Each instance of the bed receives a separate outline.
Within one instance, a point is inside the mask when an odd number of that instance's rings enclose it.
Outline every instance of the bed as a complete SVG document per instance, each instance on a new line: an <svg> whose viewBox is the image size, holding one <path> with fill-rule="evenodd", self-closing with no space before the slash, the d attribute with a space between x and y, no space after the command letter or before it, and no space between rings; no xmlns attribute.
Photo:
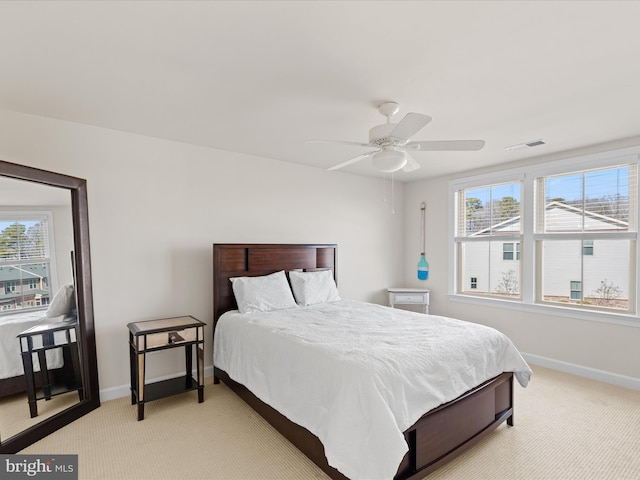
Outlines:
<svg viewBox="0 0 640 480"><path fill-rule="evenodd" d="M331 356L324 355L325 344L334 343L331 327L340 329L340 323L326 326L341 316L344 328L351 328L350 339L370 328L374 344L391 344L391 333L384 325L402 320L412 332L423 329L438 328L458 329L467 338L483 337L491 329L473 324L414 313L342 300L275 311L240 314L230 279L272 276L286 271L292 280L300 276L297 272L317 272L330 271L335 281L337 245L283 244L214 244L214 383L224 382L333 479L356 478L381 478L414 479L422 478L475 444L504 422L513 426L513 406L514 370L520 383L526 385L531 371L512 344L504 355L509 359L504 370L495 370L504 359L490 367L495 371L487 378L470 376L471 385L444 382L445 395L465 386L451 398L430 399L439 390L424 389L424 400L420 394L423 383L407 366L396 365L395 356L379 362L383 370L399 372L397 377L408 377L408 385L396 385L392 375L378 382L378 373L372 374L370 382L362 365L377 363L379 351L373 353L352 344ZM420 405L411 399L403 414L404 403L397 400L400 390L413 392L406 399L420 398ZM327 397L338 399L329 406L313 404L315 397ZM249 366L259 350L268 354L257 366ZM293 379L282 389L273 382L276 376ZM355 390L381 392L375 399L365 392L361 398L355 397ZM292 340L288 330L290 325L304 325L295 331L299 341ZM362 359L343 364L341 358L351 357L356 350ZM299 365L315 365L312 375L300 370ZM343 392L354 399L352 405L342 402ZM470 335L459 328L472 328L481 333ZM257 371L258 380L252 379L244 371ZM434 403L416 416L415 408ZM303 387L300 383L306 376L312 381ZM272 333L286 331L288 336L276 335L272 340ZM362 321L361 308L371 321ZM305 398L306 389L313 393ZM384 402L395 404L389 409ZM226 341L235 338L235 344Z"/></svg>
<svg viewBox="0 0 640 480"><path fill-rule="evenodd" d="M74 306L75 298L72 283L61 287L46 310L36 310L9 314L0 316L0 397L16 394L26 391L26 384L19 342L17 335L33 326L71 320L75 318ZM64 364L61 349L55 349L46 352L48 367L54 380ZM34 371L39 371L38 357L34 357ZM42 385L40 375L36 375L36 387Z"/></svg>

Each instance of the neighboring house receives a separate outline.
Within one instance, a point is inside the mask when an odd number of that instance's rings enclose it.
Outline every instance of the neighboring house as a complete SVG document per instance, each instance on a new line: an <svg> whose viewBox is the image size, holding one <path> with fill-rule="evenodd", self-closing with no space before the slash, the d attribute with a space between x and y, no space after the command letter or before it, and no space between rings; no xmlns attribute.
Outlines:
<svg viewBox="0 0 640 480"><path fill-rule="evenodd" d="M40 265L0 266L0 310L4 311L43 306L49 304L49 297L47 269L45 265L39 264Z"/></svg>
<svg viewBox="0 0 640 480"><path fill-rule="evenodd" d="M545 241L543 252L546 276L542 279L542 289L545 301L579 301L584 298L585 302L597 303L606 295L613 295L619 300L628 299L629 272L629 241L616 239L594 240ZM519 241L520 227L520 215L477 232L472 237L488 237L490 232L494 234L507 234L514 232L514 241L499 240L490 242L471 242L465 246L465 265L463 290L468 293L519 295L521 246ZM625 230L628 223L592 212L583 212L577 208L555 200L545 206L546 225L552 226L554 232L596 231L601 232ZM602 292L602 281L610 288L608 292Z"/></svg>

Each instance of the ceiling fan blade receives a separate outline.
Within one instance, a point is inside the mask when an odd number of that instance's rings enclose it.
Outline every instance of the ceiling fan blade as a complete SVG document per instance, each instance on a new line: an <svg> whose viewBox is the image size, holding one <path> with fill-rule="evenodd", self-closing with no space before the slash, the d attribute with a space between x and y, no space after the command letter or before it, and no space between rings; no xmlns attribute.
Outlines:
<svg viewBox="0 0 640 480"><path fill-rule="evenodd" d="M337 165L331 167L327 169L327 170L331 171L339 169L355 163L357 162L365 159L372 156L374 152L370 152L365 154L359 155Z"/></svg>
<svg viewBox="0 0 640 480"><path fill-rule="evenodd" d="M335 144L352 145L366 147L372 147L372 145L368 143L367 143L344 141L322 140L313 139L309 140L306 140L307 143L330 143Z"/></svg>
<svg viewBox="0 0 640 480"><path fill-rule="evenodd" d="M421 141L411 142L406 145L405 148L419 151L474 151L482 149L486 143L482 140L451 140L447 141Z"/></svg>
<svg viewBox="0 0 640 480"><path fill-rule="evenodd" d="M406 142L416 133L431 121L431 117L417 113L408 113L394 128L389 135L391 137Z"/></svg>
<svg viewBox="0 0 640 480"><path fill-rule="evenodd" d="M411 172L421 168L421 165L412 157L405 152L405 155L407 159L407 163L406 164L402 169L402 171L407 172Z"/></svg>

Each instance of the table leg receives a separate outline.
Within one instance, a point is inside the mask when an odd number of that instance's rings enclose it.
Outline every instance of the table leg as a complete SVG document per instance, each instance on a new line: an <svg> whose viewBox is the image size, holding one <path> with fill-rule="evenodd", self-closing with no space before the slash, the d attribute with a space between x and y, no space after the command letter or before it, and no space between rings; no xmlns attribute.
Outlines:
<svg viewBox="0 0 640 480"><path fill-rule="evenodd" d="M33 368L32 352L23 352L22 355L23 364L25 375L28 399L28 403L30 412L30 417L32 418L38 416L37 409L37 405L35 393L35 378Z"/></svg>
<svg viewBox="0 0 640 480"><path fill-rule="evenodd" d="M70 385L68 388L72 389L77 388L78 390L80 402L84 399L84 385L80 368L79 354L78 349L78 344L74 342L68 345L67 349L71 358L72 370L72 378L70 381Z"/></svg>
<svg viewBox="0 0 640 480"><path fill-rule="evenodd" d="M185 346L185 358L186 362L185 368L186 372L185 379L185 388L188 389L192 386L192 370L193 366L192 353L192 346L193 345L189 344Z"/></svg>
<svg viewBox="0 0 640 480"><path fill-rule="evenodd" d="M46 350L39 350L37 354L38 356L40 371L42 378L43 385L42 385L44 397L47 401L51 399L51 387L47 365L46 356Z"/></svg>
<svg viewBox="0 0 640 480"><path fill-rule="evenodd" d="M137 398L137 385L136 381L137 377L137 372L136 365L134 348L131 343L132 339L130 342L129 354L130 364L130 374L131 396L131 403L132 405L136 404Z"/></svg>
<svg viewBox="0 0 640 480"><path fill-rule="evenodd" d="M138 421L143 420L144 418L144 399L145 401L144 393L145 381L144 383L145 363L145 354L143 353L137 355L137 389L138 415Z"/></svg>
<svg viewBox="0 0 640 480"><path fill-rule="evenodd" d="M196 349L197 355L197 366L198 388L198 400L201 404L204 400L204 343L198 344Z"/></svg>

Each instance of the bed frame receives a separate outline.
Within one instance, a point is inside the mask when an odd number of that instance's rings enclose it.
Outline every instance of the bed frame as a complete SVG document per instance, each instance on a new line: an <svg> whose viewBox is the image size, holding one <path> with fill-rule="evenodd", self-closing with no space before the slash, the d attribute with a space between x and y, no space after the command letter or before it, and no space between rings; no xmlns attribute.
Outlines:
<svg viewBox="0 0 640 480"><path fill-rule="evenodd" d="M19 376L12 377L10 378L0 379L0 398L7 396L13 395L19 393L26 392L26 382L23 374Z"/></svg>
<svg viewBox="0 0 640 480"><path fill-rule="evenodd" d="M27 391L26 384L26 380L24 375L17 376L4 379L0 379L0 398L26 392ZM63 366L58 369L49 370L50 382L53 383L59 383L63 382ZM34 386L37 389L42 387L42 377L39 373L35 375Z"/></svg>
<svg viewBox="0 0 640 480"><path fill-rule="evenodd" d="M467 392L456 399L429 411L404 433L409 449L398 469L395 480L418 480L450 461L474 445L505 421L513 426L513 373L505 372ZM270 274L276 271L331 269L336 279L336 264L337 244L213 244L213 269L214 325L222 314L237 307L229 278L237 276L254 276ZM274 409L260 400L246 388L229 377L227 373L214 366L214 384L218 384L221 380L334 480L346 480L345 476L328 464L321 441L306 429L292 422Z"/></svg>

